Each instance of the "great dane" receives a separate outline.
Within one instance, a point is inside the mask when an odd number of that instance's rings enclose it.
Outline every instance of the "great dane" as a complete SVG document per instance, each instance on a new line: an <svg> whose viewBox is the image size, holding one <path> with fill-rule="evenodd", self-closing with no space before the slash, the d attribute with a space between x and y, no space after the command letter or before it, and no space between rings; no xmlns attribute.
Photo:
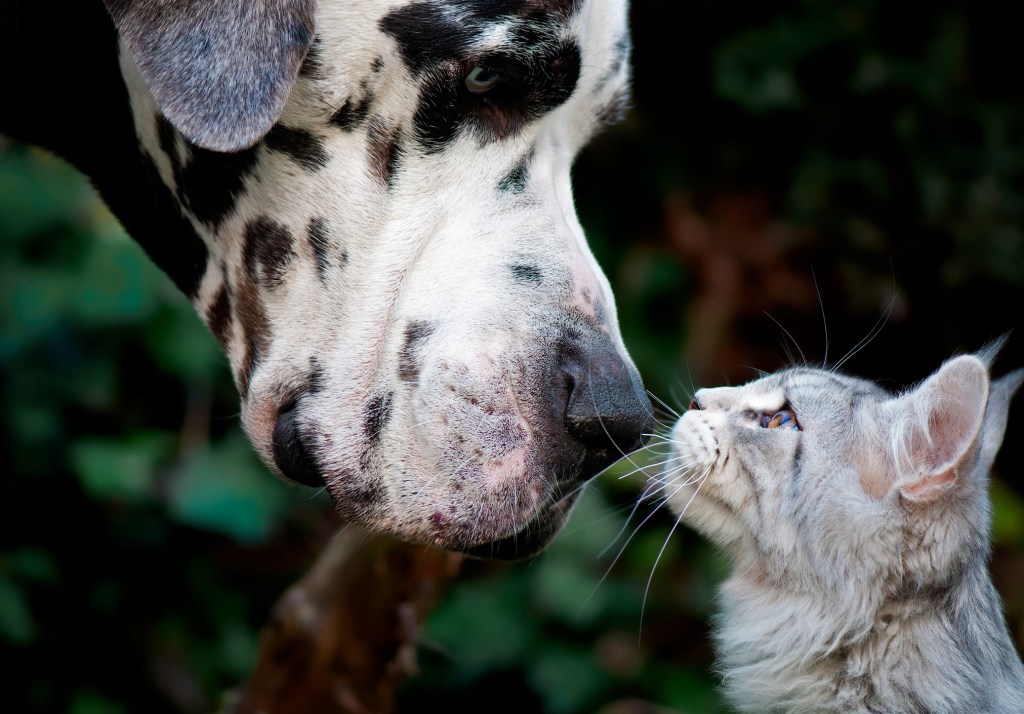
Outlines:
<svg viewBox="0 0 1024 714"><path fill-rule="evenodd" d="M229 358L242 404L242 423L252 443L271 470L292 481L326 488L343 516L374 531L488 557L524 557L539 551L562 526L584 482L641 442L653 419L641 381L622 343L609 284L589 250L574 209L569 172L575 155L598 130L621 117L629 99L630 55L626 0L105 0L7 0L0 9L0 52L6 76L0 131L59 153L87 174L125 228L192 301Z"/></svg>

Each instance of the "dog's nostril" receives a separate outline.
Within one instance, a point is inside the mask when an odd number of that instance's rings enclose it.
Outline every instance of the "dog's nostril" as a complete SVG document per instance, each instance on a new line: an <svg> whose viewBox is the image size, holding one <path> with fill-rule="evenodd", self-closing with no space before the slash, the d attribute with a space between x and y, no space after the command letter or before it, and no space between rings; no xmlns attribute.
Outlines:
<svg viewBox="0 0 1024 714"><path fill-rule="evenodd" d="M589 468L599 469L612 463L624 454L641 447L653 429L652 407L643 390L639 375L621 358L610 342L578 359L568 360L562 367L570 387L565 414L565 423L568 433L590 451Z"/></svg>
<svg viewBox="0 0 1024 714"><path fill-rule="evenodd" d="M275 462L281 472L286 478L307 486L320 487L324 485L317 463L309 451L297 422L296 404L288 404L278 415L273 432L273 454Z"/></svg>

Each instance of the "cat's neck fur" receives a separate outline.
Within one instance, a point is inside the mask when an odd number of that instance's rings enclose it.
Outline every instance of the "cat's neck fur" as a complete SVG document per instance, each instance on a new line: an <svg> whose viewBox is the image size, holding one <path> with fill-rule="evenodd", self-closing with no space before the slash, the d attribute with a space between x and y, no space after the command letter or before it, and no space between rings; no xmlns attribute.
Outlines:
<svg viewBox="0 0 1024 714"><path fill-rule="evenodd" d="M816 712L936 714L940 713L1024 713L1024 670L1004 623L998 596L983 562L968 566L951 588L942 591L904 592L885 596L875 593L848 593L833 601L818 592L796 593L775 588L757 569L738 567L721 588L722 613L717 618L716 636L721 674L728 698L744 711L768 712L771 705L788 713Z"/></svg>

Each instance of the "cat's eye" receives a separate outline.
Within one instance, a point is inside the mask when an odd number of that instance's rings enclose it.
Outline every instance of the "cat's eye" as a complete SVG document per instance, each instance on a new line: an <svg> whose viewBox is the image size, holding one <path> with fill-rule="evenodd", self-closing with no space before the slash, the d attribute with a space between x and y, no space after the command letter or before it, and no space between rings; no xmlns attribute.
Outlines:
<svg viewBox="0 0 1024 714"><path fill-rule="evenodd" d="M465 84L468 90L474 94L482 94L492 89L501 83L502 77L500 74L480 64L473 66L467 74L465 78Z"/></svg>
<svg viewBox="0 0 1024 714"><path fill-rule="evenodd" d="M764 414L761 418L761 425L766 428L772 429L777 428L792 429L799 430L800 426L793 411L789 409L783 409L771 416Z"/></svg>
<svg viewBox="0 0 1024 714"><path fill-rule="evenodd" d="M700 410L703 408L695 396L690 402L687 408L689 410Z"/></svg>

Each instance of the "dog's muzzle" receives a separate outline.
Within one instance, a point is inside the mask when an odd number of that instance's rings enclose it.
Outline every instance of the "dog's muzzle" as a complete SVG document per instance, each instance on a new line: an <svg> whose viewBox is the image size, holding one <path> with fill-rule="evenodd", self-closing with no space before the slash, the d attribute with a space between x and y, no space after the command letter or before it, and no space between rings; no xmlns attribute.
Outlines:
<svg viewBox="0 0 1024 714"><path fill-rule="evenodd" d="M489 356L476 351L437 352L424 365L415 382L392 397L405 400L401 409L407 421L391 421L373 432L358 463L332 469L339 457L313 441L313 435L329 430L329 421L300 399L291 399L278 411L272 437L273 458L281 474L304 485L327 487L342 514L356 522L372 523L401 537L489 558L516 559L534 555L556 535L571 511L584 484L624 455L642 446L653 427L653 412L636 371L604 333L591 333L588 337L556 340L547 346L533 342L533 357L509 355L492 346ZM389 485L388 479L401 477L401 488Z"/></svg>

